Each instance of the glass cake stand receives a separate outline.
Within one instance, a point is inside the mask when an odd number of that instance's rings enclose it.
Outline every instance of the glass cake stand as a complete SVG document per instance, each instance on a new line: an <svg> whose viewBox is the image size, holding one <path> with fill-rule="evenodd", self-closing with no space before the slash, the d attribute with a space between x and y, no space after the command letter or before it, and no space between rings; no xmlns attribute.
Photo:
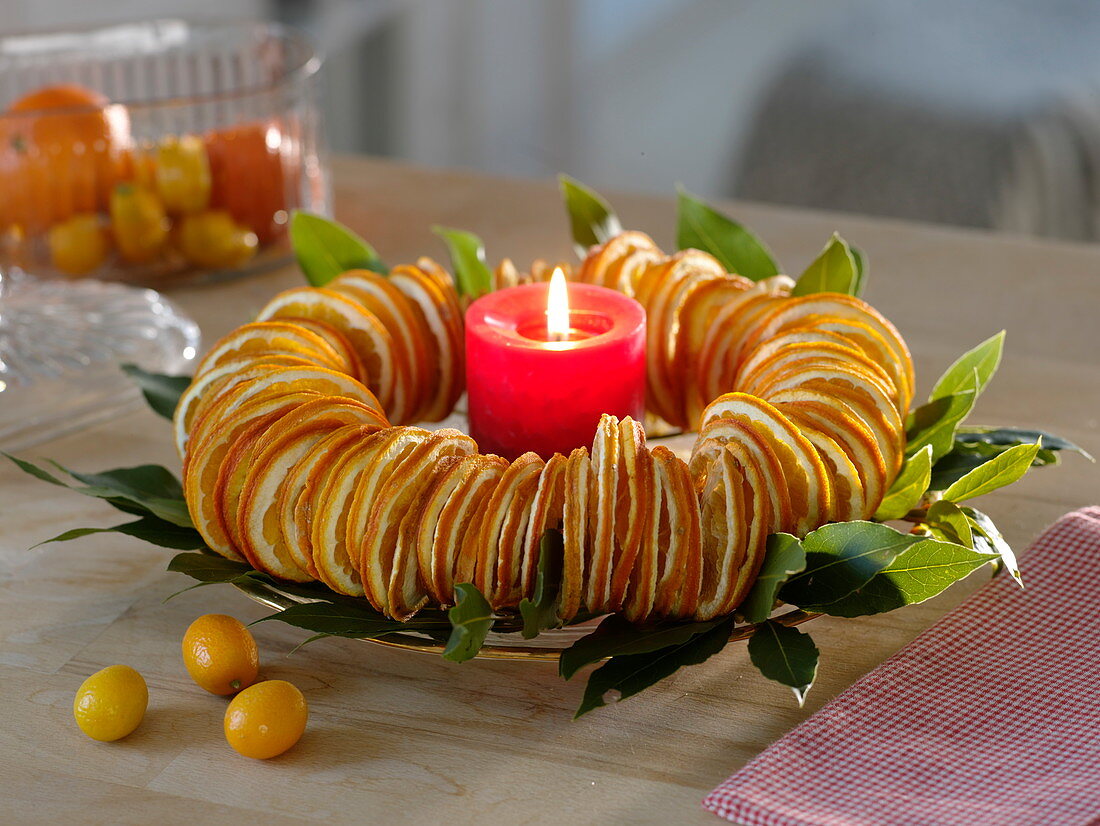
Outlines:
<svg viewBox="0 0 1100 826"><path fill-rule="evenodd" d="M13 267L0 272L0 450L19 450L82 428L115 415L139 401L141 392L119 367L131 362L146 370L166 374L191 373L200 344L200 328L169 301L153 290L84 279L77 281L42 280Z"/></svg>

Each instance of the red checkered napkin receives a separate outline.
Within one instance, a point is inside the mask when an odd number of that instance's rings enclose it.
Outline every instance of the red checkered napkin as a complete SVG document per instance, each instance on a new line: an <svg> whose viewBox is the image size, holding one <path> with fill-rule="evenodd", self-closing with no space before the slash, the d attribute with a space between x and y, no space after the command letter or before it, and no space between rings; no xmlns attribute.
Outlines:
<svg viewBox="0 0 1100 826"><path fill-rule="evenodd" d="M1045 532L1025 556L1024 591L1004 574L744 767L705 799L704 807L742 826L863 826L905 824L1012 824L1100 824L1100 506L1066 514Z"/></svg>

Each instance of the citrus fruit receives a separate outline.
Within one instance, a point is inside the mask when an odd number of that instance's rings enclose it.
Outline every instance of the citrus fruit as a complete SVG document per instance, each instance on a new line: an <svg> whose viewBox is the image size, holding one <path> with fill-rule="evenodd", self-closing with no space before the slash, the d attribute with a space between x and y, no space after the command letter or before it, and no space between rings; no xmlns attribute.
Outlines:
<svg viewBox="0 0 1100 826"><path fill-rule="evenodd" d="M235 618L220 614L206 614L195 619L185 632L182 642L182 654L187 671L198 686L211 693L221 695L232 694L251 685L257 677L259 664L257 644L248 629Z"/></svg>
<svg viewBox="0 0 1100 826"><path fill-rule="evenodd" d="M108 193L120 177L126 147L130 139L130 128L127 110L93 90L72 83L40 88L13 102L0 117L0 180L5 196L0 203L0 226L17 225L32 235L81 213L95 212L106 207Z"/></svg>
<svg viewBox="0 0 1100 826"><path fill-rule="evenodd" d="M308 706L300 690L291 683L281 680L269 680L252 685L240 692L228 705L223 722L225 737L230 746L241 755L256 759L268 759L283 753L297 743L304 731L308 720Z"/></svg>
<svg viewBox="0 0 1100 826"><path fill-rule="evenodd" d="M185 215L180 218L175 233L175 240L179 250L190 263L198 267L212 269L236 269L244 266L255 256L259 243L256 234L246 227L237 224L229 213L223 210L211 210Z"/></svg>
<svg viewBox="0 0 1100 826"><path fill-rule="evenodd" d="M153 175L156 191L165 207L170 213L195 213L206 209L210 199L211 179L209 162L202 139L194 135L184 135L179 137L169 136L162 139L155 152ZM232 217L227 216L232 226Z"/></svg>
<svg viewBox="0 0 1100 826"><path fill-rule="evenodd" d="M169 223L163 208L156 196L151 190L133 183L124 183L116 186L110 196L110 211L111 227L116 247L122 258L130 263L148 263L159 256L168 238Z"/></svg>
<svg viewBox="0 0 1100 826"><path fill-rule="evenodd" d="M47 238L51 263L57 269L69 275L83 275L98 269L107 259L111 247L109 234L102 225L99 216L93 213L82 213L50 228Z"/></svg>
<svg viewBox="0 0 1100 826"><path fill-rule="evenodd" d="M73 709L75 720L82 731L92 739L105 742L115 741L132 733L142 721L148 702L148 690L144 679L137 671L127 665L111 665L89 676L81 685L75 695Z"/></svg>

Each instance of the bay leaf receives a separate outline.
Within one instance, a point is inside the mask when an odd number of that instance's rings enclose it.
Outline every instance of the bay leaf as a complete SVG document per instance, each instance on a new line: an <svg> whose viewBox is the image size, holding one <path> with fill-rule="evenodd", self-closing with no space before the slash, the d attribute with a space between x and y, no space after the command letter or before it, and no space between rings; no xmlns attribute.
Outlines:
<svg viewBox="0 0 1100 826"><path fill-rule="evenodd" d="M802 572L807 564L806 552L797 537L783 532L768 536L765 556L759 574L747 596L738 609L740 613L748 622L757 623L762 622L768 618L777 600L779 591L792 575Z"/></svg>
<svg viewBox="0 0 1100 826"><path fill-rule="evenodd" d="M456 604L447 612L452 628L447 644L442 654L443 658L455 662L463 662L476 656L493 624L492 611L487 600L475 586L469 583L455 585L455 594Z"/></svg>
<svg viewBox="0 0 1100 826"><path fill-rule="evenodd" d="M559 183L570 224L575 251L580 259L584 260L590 247L603 243L622 232L623 228L608 202L598 194L577 180L565 175L559 175Z"/></svg>
<svg viewBox="0 0 1100 826"><path fill-rule="evenodd" d="M544 532L540 540L535 587L531 598L524 597L518 606L523 622L522 636L526 639L533 639L543 630L561 627L562 622L558 615L558 599L563 568L564 546L562 532L552 529Z"/></svg>
<svg viewBox="0 0 1100 826"><path fill-rule="evenodd" d="M448 248L459 294L475 299L492 291L493 276L486 262L485 249L482 240L476 235L467 231L438 226L433 226L432 231L444 241Z"/></svg>
<svg viewBox="0 0 1100 826"><path fill-rule="evenodd" d="M756 282L778 274L778 269L771 252L759 238L745 227L684 190L679 188L677 207L677 245L680 250L692 248L704 251L714 256L728 272L738 274Z"/></svg>
<svg viewBox="0 0 1100 826"><path fill-rule="evenodd" d="M701 622L685 621L671 621L640 625L633 624L619 614L612 614L607 616L593 632L577 640L559 656L559 674L568 680L582 667L607 658L650 653L686 643L696 636L709 632L717 625L726 622L726 617Z"/></svg>
<svg viewBox="0 0 1100 826"><path fill-rule="evenodd" d="M801 708L808 691L812 686L816 677L820 652L809 635L793 627L787 627L770 620L758 625L748 643L748 651L751 660L764 677L792 688Z"/></svg>
<svg viewBox="0 0 1100 826"><path fill-rule="evenodd" d="M852 521L826 525L808 534L801 542L806 553L806 567L804 571L793 576L780 590L780 599L804 609L808 606L836 602L860 588L892 563L904 550L920 541L921 537L902 533L886 525L864 521Z"/></svg>
<svg viewBox="0 0 1100 826"><path fill-rule="evenodd" d="M922 602L940 593L952 584L964 578L978 568L996 559L996 555L969 549L958 544L932 539L914 537L917 541L901 552L892 562L861 586L840 599L825 603L802 606L804 609L841 617L853 617L887 612L908 605Z"/></svg>
<svg viewBox="0 0 1100 826"><path fill-rule="evenodd" d="M907 458L900 472L875 513L874 518L880 521L887 521L901 518L918 505L929 486L932 464L932 445L926 445Z"/></svg>
<svg viewBox="0 0 1100 826"><path fill-rule="evenodd" d="M1017 481L1029 470L1040 448L1038 440L1034 445L1019 445L1009 448L983 464L975 468L953 483L943 493L943 498L955 502L959 502L986 494Z"/></svg>
<svg viewBox="0 0 1100 826"><path fill-rule="evenodd" d="M832 237L821 253L806 269L798 279L792 291L791 296L801 296L825 292L832 292L852 295L858 283L858 271L856 262L848 245L838 234L834 233Z"/></svg>
<svg viewBox="0 0 1100 826"><path fill-rule="evenodd" d="M608 692L617 691L619 700L627 699L673 674L682 667L702 663L723 649L728 641L733 625L733 616L718 621L708 630L677 643L652 651L614 657L592 672L588 679L582 700L575 714L574 719L605 705Z"/></svg>
<svg viewBox="0 0 1100 826"><path fill-rule="evenodd" d="M936 383L930 396L929 401L953 395L964 391L973 390L976 396L982 392L992 378L1000 363L1003 351L1005 330L996 334L962 355L949 367Z"/></svg>
<svg viewBox="0 0 1100 826"><path fill-rule="evenodd" d="M147 403L154 412L171 421L180 398L193 381L190 376L172 376L148 372L133 364L122 364L120 369L138 384Z"/></svg>
<svg viewBox="0 0 1100 826"><path fill-rule="evenodd" d="M299 265L309 284L316 287L324 286L343 273L355 269L365 269L385 275L389 271L372 246L343 224L316 214L295 210L292 214L289 226L289 239Z"/></svg>

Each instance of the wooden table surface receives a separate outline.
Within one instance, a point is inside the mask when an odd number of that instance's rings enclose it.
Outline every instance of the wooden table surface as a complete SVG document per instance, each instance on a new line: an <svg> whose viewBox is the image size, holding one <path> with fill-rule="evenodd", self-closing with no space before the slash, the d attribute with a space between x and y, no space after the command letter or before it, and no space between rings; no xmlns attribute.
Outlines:
<svg viewBox="0 0 1100 826"><path fill-rule="evenodd" d="M189 622L204 612L226 612L248 622L268 612L228 586L203 588L163 601L191 581L164 571L169 552L109 534L26 550L67 527L115 524L119 515L104 504L33 481L6 463L0 469L0 719L0 821L156 822L167 823L316 820L394 823L717 823L698 806L705 792L914 637L981 583L984 573L934 601L875 618L815 621L808 627L822 652L818 681L801 710L788 690L759 677L739 644L635 698L571 721L584 681L561 682L553 664L481 661L455 665L434 657L345 640L323 640L290 654L307 634L272 622L256 627L264 677L290 679L304 691L312 713L307 733L293 751L265 763L241 758L225 744L220 727L226 701L197 689L184 671L178 642ZM897 324L913 350L922 392L957 354L1002 328L1008 329L1006 361L972 416L973 422L1041 427L1069 438L1100 457L1100 248L757 205L728 204L729 212L759 232L791 270L800 271L835 229L865 250L870 262L869 299ZM469 229L485 238L491 259L570 256L567 228L554 183L495 179L461 172L427 170L364 159L341 159L335 163L336 215L373 242L389 263L445 254L429 227L442 224ZM1035 471L1019 485L982 501L1018 550L1066 510L1100 501L1100 471L1080 457L1070 455L1061 467ZM151 462L177 466L166 423L142 408L107 423L23 452L88 471ZM83 737L71 718L72 695L85 676L115 662L141 670L150 687L150 707L140 730L120 743L100 744ZM297 271L289 268L242 280L169 292L200 323L207 343L249 318L276 290L299 283ZM612 199L625 223L672 247L673 199L622 195Z"/></svg>

